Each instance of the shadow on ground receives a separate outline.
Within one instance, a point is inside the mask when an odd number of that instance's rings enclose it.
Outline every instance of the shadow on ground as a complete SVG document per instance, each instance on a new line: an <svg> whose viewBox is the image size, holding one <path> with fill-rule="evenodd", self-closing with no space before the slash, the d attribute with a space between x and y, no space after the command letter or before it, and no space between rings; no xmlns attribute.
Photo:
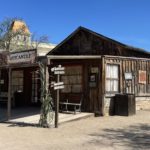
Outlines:
<svg viewBox="0 0 150 150"><path fill-rule="evenodd" d="M11 111L11 119L14 119L26 117L35 115L40 114L40 108L38 107L23 107L19 108L13 108ZM7 108L0 107L0 122L6 121L7 119Z"/></svg>
<svg viewBox="0 0 150 150"><path fill-rule="evenodd" d="M90 143L95 144L106 144L106 143L111 146L119 146L123 147L125 146L126 148L129 147L129 149L134 150L132 149L141 150L149 150L150 148L150 125L146 124L138 124L138 125L126 127L127 128L111 129L104 129L102 133L103 134L96 134L98 133L92 134L89 135L92 137L92 141L90 141ZM118 125L119 127L119 122Z"/></svg>
<svg viewBox="0 0 150 150"><path fill-rule="evenodd" d="M1 123L8 124L8 127L40 127L40 125L38 124L24 123L18 123L20 122L16 123L9 121L4 121Z"/></svg>

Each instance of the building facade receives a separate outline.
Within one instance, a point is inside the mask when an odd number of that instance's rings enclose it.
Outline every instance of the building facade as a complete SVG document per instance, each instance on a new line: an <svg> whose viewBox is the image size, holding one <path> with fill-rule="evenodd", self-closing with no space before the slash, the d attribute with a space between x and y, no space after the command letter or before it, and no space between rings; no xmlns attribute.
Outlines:
<svg viewBox="0 0 150 150"><path fill-rule="evenodd" d="M50 52L49 52L47 56L49 61L49 67L55 66L60 64L65 67L65 74L61 76L61 81L64 81L65 87L61 92L61 98L66 99L67 97L71 98L71 96L79 95L84 94L84 99L82 105L82 111L93 112L98 113L102 115L111 114L114 110L113 97L117 94L121 94L125 93L130 94L135 94L136 100L136 105L137 109L145 109L150 108L150 57L149 53L141 49L132 47L121 43L112 39L106 37L83 27L80 27L76 30Z"/></svg>
<svg viewBox="0 0 150 150"><path fill-rule="evenodd" d="M39 63L41 63L45 66L44 68L46 76L48 80L48 75L46 62L46 57L40 57L37 55L37 51L36 49L32 49L30 50L15 52L4 52L0 53L0 60L1 64L0 69L0 105L5 103L7 107L7 116L9 120L11 115L11 110L14 108L22 107L41 106L41 84L39 71L40 67L39 68ZM48 85L48 81L47 79L47 83Z"/></svg>

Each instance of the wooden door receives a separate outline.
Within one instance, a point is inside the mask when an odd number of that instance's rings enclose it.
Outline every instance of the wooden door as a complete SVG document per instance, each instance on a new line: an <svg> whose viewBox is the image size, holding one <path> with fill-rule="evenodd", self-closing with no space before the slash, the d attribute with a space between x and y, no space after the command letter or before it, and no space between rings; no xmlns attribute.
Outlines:
<svg viewBox="0 0 150 150"><path fill-rule="evenodd" d="M91 112L95 112L98 111L99 107L99 70L100 70L98 66L90 66L89 69L88 83L89 89L89 102L90 106L89 104L89 109Z"/></svg>

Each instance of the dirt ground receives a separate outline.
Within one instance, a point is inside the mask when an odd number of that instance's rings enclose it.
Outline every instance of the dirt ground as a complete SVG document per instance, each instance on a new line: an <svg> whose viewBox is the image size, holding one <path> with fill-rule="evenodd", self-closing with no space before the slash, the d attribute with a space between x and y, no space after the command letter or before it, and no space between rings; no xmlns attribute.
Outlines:
<svg viewBox="0 0 150 150"><path fill-rule="evenodd" d="M35 127L13 125L9 124L0 124L0 150L150 150L150 110L148 111L137 111L137 115L128 117L115 116L107 117L92 117L60 125L58 129L53 128L47 129Z"/></svg>

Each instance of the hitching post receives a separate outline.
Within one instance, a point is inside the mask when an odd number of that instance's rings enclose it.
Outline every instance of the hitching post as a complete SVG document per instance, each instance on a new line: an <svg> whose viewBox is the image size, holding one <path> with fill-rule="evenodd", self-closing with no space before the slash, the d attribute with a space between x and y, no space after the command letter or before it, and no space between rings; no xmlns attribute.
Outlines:
<svg viewBox="0 0 150 150"><path fill-rule="evenodd" d="M8 96L7 109L7 120L9 120L11 116L11 89L12 75L12 70L9 66L9 79L8 83L9 81L8 86Z"/></svg>

